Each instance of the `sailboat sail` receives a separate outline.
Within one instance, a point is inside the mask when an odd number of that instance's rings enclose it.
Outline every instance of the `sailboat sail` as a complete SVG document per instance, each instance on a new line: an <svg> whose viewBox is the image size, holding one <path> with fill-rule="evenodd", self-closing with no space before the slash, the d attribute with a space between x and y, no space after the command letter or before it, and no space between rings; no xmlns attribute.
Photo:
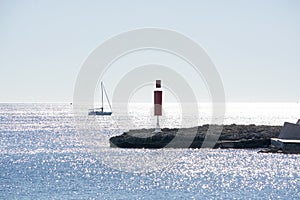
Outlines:
<svg viewBox="0 0 300 200"><path fill-rule="evenodd" d="M110 109L111 110L112 110L111 104L110 104L108 96L105 88L103 82L101 82L101 99L102 105L101 103L101 108L97 108L91 109L89 111L89 115L110 115L113 113L110 111L111 112L107 111L104 111L104 106L103 104L104 96L105 93L105 96L109 105ZM103 93L104 91L104 94Z"/></svg>

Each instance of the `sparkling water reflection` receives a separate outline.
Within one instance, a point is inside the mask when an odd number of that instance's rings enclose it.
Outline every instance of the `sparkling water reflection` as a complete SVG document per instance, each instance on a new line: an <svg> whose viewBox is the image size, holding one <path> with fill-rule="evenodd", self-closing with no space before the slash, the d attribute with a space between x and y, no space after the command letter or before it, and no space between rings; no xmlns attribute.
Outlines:
<svg viewBox="0 0 300 200"><path fill-rule="evenodd" d="M89 146L76 129L72 115L72 107L67 104L0 104L0 199L50 199L54 198L61 199L69 198L82 199L92 198L111 199L152 199L165 198L174 199L191 198L200 199L207 198L211 199L216 198L221 199L244 198L271 199L284 198L295 199L300 198L300 155L268 154L256 154L257 150L228 150L188 149L160 149L156 150L134 149L111 149L108 145L108 137L122 132L114 122L104 122L102 118L91 118L85 128L87 134L94 134L99 140L92 144L98 146L97 151ZM284 121L295 121L299 115L299 104L231 104L225 120L227 123L248 124L253 123L282 125ZM203 124L209 121L209 108L207 103L207 107L203 106L202 113ZM175 122L170 126L176 126L180 122ZM145 126L142 122L138 122L141 127ZM179 119L177 115L173 119Z"/></svg>

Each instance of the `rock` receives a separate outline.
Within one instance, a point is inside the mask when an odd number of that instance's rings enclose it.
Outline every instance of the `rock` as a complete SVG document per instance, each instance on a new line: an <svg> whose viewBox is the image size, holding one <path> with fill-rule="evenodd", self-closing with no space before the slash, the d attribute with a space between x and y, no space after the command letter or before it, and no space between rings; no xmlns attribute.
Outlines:
<svg viewBox="0 0 300 200"><path fill-rule="evenodd" d="M219 140L216 144L214 148L267 148L270 144L270 138L277 137L280 132L281 126L256 126L252 124L250 125L239 125L233 124L231 125L224 125ZM172 129L164 128L161 133L153 133L153 129L149 129L131 130L122 134L122 135L113 137L109 139L111 147L130 148L162 148L169 144L175 137L177 133L178 129ZM193 141L189 147L192 148L200 148L204 140L207 131L210 125L204 125L199 127L187 128L181 129L180 142L181 140L183 145L185 141ZM177 142L176 148L181 148L185 145L180 146ZM195 129L197 129L197 133L195 137L193 136L195 132Z"/></svg>
<svg viewBox="0 0 300 200"><path fill-rule="evenodd" d="M263 149L257 152L258 153L276 153L281 151L280 148L275 147L271 145L265 149Z"/></svg>

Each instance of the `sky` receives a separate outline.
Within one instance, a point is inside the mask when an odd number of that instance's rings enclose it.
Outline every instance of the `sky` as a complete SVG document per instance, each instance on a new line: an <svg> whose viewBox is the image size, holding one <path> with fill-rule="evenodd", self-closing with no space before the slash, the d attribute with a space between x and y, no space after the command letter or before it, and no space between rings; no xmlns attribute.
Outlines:
<svg viewBox="0 0 300 200"><path fill-rule="evenodd" d="M300 102L300 92L298 88L300 69L300 1L294 0L283 0L221 1L161 1L157 0L149 1L94 1L90 0L64 1L55 0L49 1L29 0L25 1L9 0L0 0L0 102L71 102L77 76L83 63L90 53L100 44L113 36L123 32L139 28L148 27L166 28L177 31L191 38L202 46L213 61L222 79L225 91L226 100L232 102Z"/></svg>

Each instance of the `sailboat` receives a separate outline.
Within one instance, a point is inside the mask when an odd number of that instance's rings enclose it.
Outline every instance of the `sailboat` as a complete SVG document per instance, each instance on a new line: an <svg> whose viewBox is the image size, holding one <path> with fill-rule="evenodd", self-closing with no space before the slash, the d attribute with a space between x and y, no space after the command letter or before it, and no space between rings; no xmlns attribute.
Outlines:
<svg viewBox="0 0 300 200"><path fill-rule="evenodd" d="M92 115L111 115L112 113L113 112L104 111L103 100L103 96L104 98L103 91L106 97L106 101L107 99L110 109L111 110L112 110L111 108L111 104L110 104L108 96L106 90L102 81L101 82L101 94L102 106L99 108L97 108L89 109L89 113L87 114Z"/></svg>

